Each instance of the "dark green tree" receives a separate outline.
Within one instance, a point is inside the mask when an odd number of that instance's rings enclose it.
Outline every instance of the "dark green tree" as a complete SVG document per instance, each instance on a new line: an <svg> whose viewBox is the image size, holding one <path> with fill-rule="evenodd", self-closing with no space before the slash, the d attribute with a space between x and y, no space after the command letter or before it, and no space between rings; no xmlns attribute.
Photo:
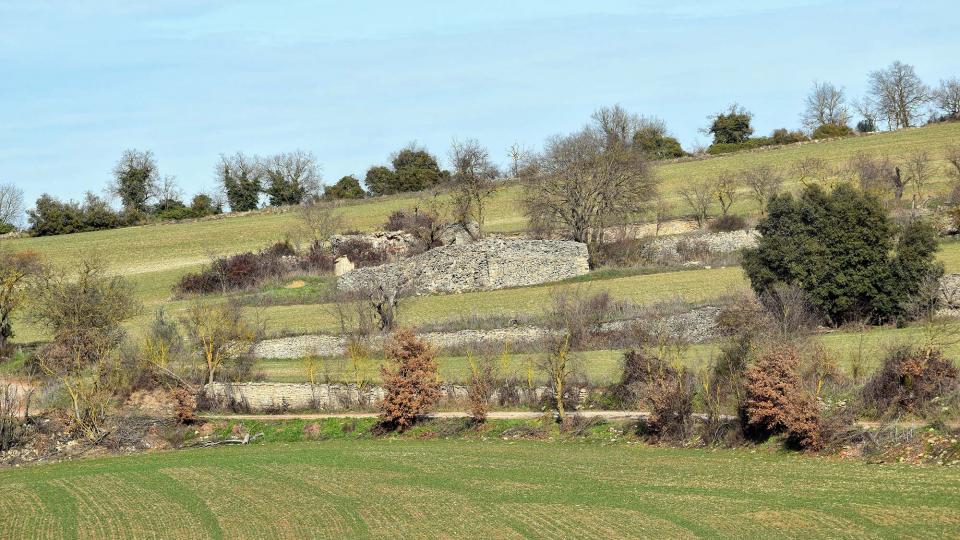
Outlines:
<svg viewBox="0 0 960 540"><path fill-rule="evenodd" d="M757 247L744 253L743 266L757 294L766 293L779 283L795 286L805 291L813 307L834 325L854 320L868 320L876 323L909 318L910 305L918 301L920 295L929 294L929 285L943 274L943 266L934 259L937 246L933 228L921 222L913 222L901 228L893 226L876 197L862 193L848 185L841 185L828 194L817 185L806 188L798 198L788 194L773 196L769 202L766 215L756 227L762 236Z"/></svg>
<svg viewBox="0 0 960 540"><path fill-rule="evenodd" d="M329 200L346 199L360 199L364 197L365 193L360 184L360 181L352 175L348 175L341 178L338 182L331 186L326 186L324 193L324 198Z"/></svg>
<svg viewBox="0 0 960 540"><path fill-rule="evenodd" d="M396 192L420 191L431 187L448 178L450 173L441 172L436 158L424 149L411 145L399 152L392 158L392 163L396 176Z"/></svg>
<svg viewBox="0 0 960 540"><path fill-rule="evenodd" d="M714 136L714 144L731 144L746 142L753 133L753 129L751 125L752 115L753 114L736 104L732 104L727 111L718 113L711 118L711 123L706 131Z"/></svg>
<svg viewBox="0 0 960 540"><path fill-rule="evenodd" d="M158 187L159 179L158 167L151 151L141 152L135 149L127 149L113 170L114 179L110 189L111 193L119 197L125 209L146 212L148 208L148 200L155 194Z"/></svg>
<svg viewBox="0 0 960 540"><path fill-rule="evenodd" d="M651 159L657 160L683 157L687 155L676 138L668 135L664 129L660 129L655 125L648 125L640 127L633 137L634 144L645 154Z"/></svg>
<svg viewBox="0 0 960 540"><path fill-rule="evenodd" d="M265 192L269 196L270 206L276 206L297 205L305 202L309 199L318 195L320 184L320 172L315 158L312 153L297 150L293 152L277 154L263 161L262 169L268 183Z"/></svg>
<svg viewBox="0 0 960 540"><path fill-rule="evenodd" d="M253 210L259 208L259 199L262 188L261 181L263 174L262 168L257 161L238 152L233 156L221 155L221 160L217 167L217 175L232 212L239 212Z"/></svg>
<svg viewBox="0 0 960 540"><path fill-rule="evenodd" d="M389 168L384 166L373 166L367 171L364 181L368 191L375 196L397 193L397 176L395 172Z"/></svg>

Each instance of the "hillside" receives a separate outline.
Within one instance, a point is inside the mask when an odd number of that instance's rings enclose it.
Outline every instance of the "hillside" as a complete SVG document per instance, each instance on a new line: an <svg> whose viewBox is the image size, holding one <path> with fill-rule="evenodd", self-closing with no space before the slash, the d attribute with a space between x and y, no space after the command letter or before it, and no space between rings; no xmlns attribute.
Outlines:
<svg viewBox="0 0 960 540"><path fill-rule="evenodd" d="M204 221L153 225L62 236L8 240L4 243L12 249L33 249L57 265L67 265L86 256L106 262L109 270L130 278L149 312L160 306L176 311L186 303L170 301L171 288L181 275L204 264L213 256L258 249L285 237L298 224L296 212L266 212ZM945 190L942 156L947 145L960 144L960 122L808 144L786 146L696 160L667 163L656 166L664 196L671 201L674 217L684 214L678 192L688 182L709 178L721 171L737 171L760 165L774 165L788 174L787 188L799 188L797 178L789 176L791 163L814 156L834 165L841 165L859 152L880 153L899 158L919 149L927 150L939 171L929 189L939 192ZM589 286L610 289L615 296L644 303L678 297L689 302L704 301L746 286L738 268L728 268L625 277L598 281ZM462 316L509 312L534 314L543 308L545 300L558 285L509 290L411 299L405 306L404 322L413 323ZM271 332L303 332L334 329L331 310L315 305L268 307L262 313ZM418 200L416 194L366 200L343 207L346 229L377 230L392 211L412 207ZM519 202L520 187L509 183L491 202L487 229L497 232L519 232L526 225ZM960 245L947 243L941 255L949 271L960 271ZM733 210L742 214L755 213L755 204L744 194ZM18 340L29 341L41 338L41 333L22 325ZM146 314L133 324L145 322Z"/></svg>

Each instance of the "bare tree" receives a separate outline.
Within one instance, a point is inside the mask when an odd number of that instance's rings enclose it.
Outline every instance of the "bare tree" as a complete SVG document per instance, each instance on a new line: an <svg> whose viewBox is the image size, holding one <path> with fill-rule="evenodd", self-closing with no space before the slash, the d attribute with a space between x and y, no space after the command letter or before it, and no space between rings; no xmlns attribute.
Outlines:
<svg viewBox="0 0 960 540"><path fill-rule="evenodd" d="M910 180L908 181L914 185L913 207L921 206L925 203L926 189L927 185L933 175L933 168L927 151L919 150L907 155L905 167Z"/></svg>
<svg viewBox="0 0 960 540"><path fill-rule="evenodd" d="M815 157L801 159L794 163L793 170L799 181L805 186L825 180L830 174L829 167L825 160Z"/></svg>
<svg viewBox="0 0 960 540"><path fill-rule="evenodd" d="M857 112L863 119L868 126L870 126L870 130L875 130L879 116L877 104L868 96L865 96L860 99L853 102L853 105Z"/></svg>
<svg viewBox="0 0 960 540"><path fill-rule="evenodd" d="M617 103L611 107L604 107L594 112L591 117L595 126L604 136L608 146L628 146L632 143L634 136L642 124L641 119L638 115L628 112Z"/></svg>
<svg viewBox="0 0 960 540"><path fill-rule="evenodd" d="M485 216L485 209L488 201L500 187L496 182L499 172L490 159L488 151L475 139L468 139L462 142L454 139L451 145L449 158L453 166L453 183L452 198L457 217L464 224L471 220L477 223L479 232L482 237Z"/></svg>
<svg viewBox="0 0 960 540"><path fill-rule="evenodd" d="M610 145L609 135L601 129L588 127L575 134L550 138L539 161L539 173L525 181L524 206L532 227L536 229L544 229L554 226L562 227L570 238L580 242L602 241L604 226L618 222L624 223L634 218L656 194L656 180L641 153L617 144Z"/></svg>
<svg viewBox="0 0 960 540"><path fill-rule="evenodd" d="M846 126L849 121L849 111L845 102L844 90L826 82L815 82L805 101L805 108L802 118L804 126L812 132L823 125L833 125Z"/></svg>
<svg viewBox="0 0 960 540"><path fill-rule="evenodd" d="M510 161L509 172L511 178L515 178L528 177L536 174L536 157L533 151L518 143L514 143L508 150L508 156Z"/></svg>
<svg viewBox="0 0 960 540"><path fill-rule="evenodd" d="M949 165L948 172L956 181L960 181L960 145L948 147L945 153L945 158Z"/></svg>
<svg viewBox="0 0 960 540"><path fill-rule="evenodd" d="M4 224L14 226L18 226L22 221L23 214L25 210L24 203L24 194L22 190L12 183L4 183L0 185L0 225Z"/></svg>
<svg viewBox="0 0 960 540"><path fill-rule="evenodd" d="M727 172L723 172L714 180L713 187L713 193L717 201L720 206L722 215L726 216L737 198L737 191L739 187L739 182L737 177L731 173Z"/></svg>
<svg viewBox="0 0 960 540"><path fill-rule="evenodd" d="M771 197L779 193L783 182L783 177L780 171L769 165L761 165L748 170L743 173L743 182L750 190L752 196L758 203L761 209L761 213L765 213L766 207L768 202Z"/></svg>
<svg viewBox="0 0 960 540"><path fill-rule="evenodd" d="M183 196L183 192L177 184L175 176L167 175L157 183L155 194L157 200L162 203L166 201L181 200Z"/></svg>
<svg viewBox="0 0 960 540"><path fill-rule="evenodd" d="M291 152L277 154L261 161L261 166L267 181L267 186L265 191L269 196L271 206L279 206L300 204L319 197L321 189L321 176L316 158L312 153L299 150Z"/></svg>
<svg viewBox="0 0 960 540"><path fill-rule="evenodd" d="M654 203L655 223L655 236L659 236L662 226L669 217L672 207L671 203L659 193L655 197Z"/></svg>
<svg viewBox="0 0 960 540"><path fill-rule="evenodd" d="M300 238L305 238L310 242L326 243L331 236L339 232L344 226L343 216L336 202L326 202L314 201L302 205L297 208L298 224L292 232Z"/></svg>
<svg viewBox="0 0 960 540"><path fill-rule="evenodd" d="M709 218L709 214L713 201L713 196L714 192L711 183L705 180L692 182L687 186L680 190L680 195L683 200L690 209L693 217L697 224L698 228L704 228Z"/></svg>
<svg viewBox="0 0 960 540"><path fill-rule="evenodd" d="M923 83L917 75L913 66L895 60L888 68L871 72L869 76L870 94L887 123L889 129L907 128L916 124L924 106L929 102L931 95L929 87Z"/></svg>
<svg viewBox="0 0 960 540"><path fill-rule="evenodd" d="M960 120L960 79L955 77L947 80L941 80L938 88L934 93L934 101L936 105L947 119L955 119Z"/></svg>

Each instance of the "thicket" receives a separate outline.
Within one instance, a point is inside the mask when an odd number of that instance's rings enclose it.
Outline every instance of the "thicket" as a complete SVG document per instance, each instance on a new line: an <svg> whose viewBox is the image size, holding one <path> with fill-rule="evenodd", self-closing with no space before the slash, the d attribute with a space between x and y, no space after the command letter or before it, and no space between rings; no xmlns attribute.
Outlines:
<svg viewBox="0 0 960 540"><path fill-rule="evenodd" d="M175 287L175 292L182 295L201 295L251 289L272 280L281 279L293 273L324 273L331 272L333 268L333 255L325 245L318 241L313 242L306 250L298 251L288 241L283 241L257 252L248 252L216 259L206 268L198 272L185 274Z"/></svg>
<svg viewBox="0 0 960 540"><path fill-rule="evenodd" d="M769 203L767 216L761 219L756 228L762 235L756 248L744 251L743 266L757 295L765 294L778 284L796 286L806 292L812 305L832 325L853 321L888 322L910 318L910 305L932 294L927 285L942 276L943 266L934 259L937 244L935 233L928 224L917 220L899 228L891 221L877 198L841 184L829 194L817 186L807 187L798 198L788 194L774 196ZM925 304L935 305L936 299L931 296Z"/></svg>

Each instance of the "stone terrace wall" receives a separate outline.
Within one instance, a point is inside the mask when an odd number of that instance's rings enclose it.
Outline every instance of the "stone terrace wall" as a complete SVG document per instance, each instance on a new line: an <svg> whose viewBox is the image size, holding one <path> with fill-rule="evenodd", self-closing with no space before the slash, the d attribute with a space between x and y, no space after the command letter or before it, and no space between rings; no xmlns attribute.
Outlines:
<svg viewBox="0 0 960 540"><path fill-rule="evenodd" d="M339 411L375 408L385 397L385 390L379 386L367 386L360 388L352 384L322 384L266 383L214 383L205 385L204 392L208 400L220 407L253 412L272 412L306 410ZM513 388L514 395L512 401L519 405L534 405L539 403L550 393L547 387L523 388ZM441 403L462 403L467 401L467 387L460 385L444 384L441 388ZM499 403L502 397L495 391L490 399L491 403Z"/></svg>
<svg viewBox="0 0 960 540"><path fill-rule="evenodd" d="M452 293L533 285L576 277L589 272L588 253L586 244L569 241L547 240L508 240L501 238L489 238L473 243L436 248L405 260L380 266L356 269L339 277L337 286L344 291L357 291L382 283L405 283L409 291L415 294Z"/></svg>
<svg viewBox="0 0 960 540"><path fill-rule="evenodd" d="M451 332L426 332L418 335L435 346L441 348L476 345L511 343L532 343L557 334L554 330L533 326L518 326L514 327L485 330L462 330ZM332 357L344 354L347 346L347 338L331 335L305 335L264 340L255 345L254 354L257 358L298 358L310 356ZM370 346L376 349L382 348L384 336L376 336L371 339Z"/></svg>

